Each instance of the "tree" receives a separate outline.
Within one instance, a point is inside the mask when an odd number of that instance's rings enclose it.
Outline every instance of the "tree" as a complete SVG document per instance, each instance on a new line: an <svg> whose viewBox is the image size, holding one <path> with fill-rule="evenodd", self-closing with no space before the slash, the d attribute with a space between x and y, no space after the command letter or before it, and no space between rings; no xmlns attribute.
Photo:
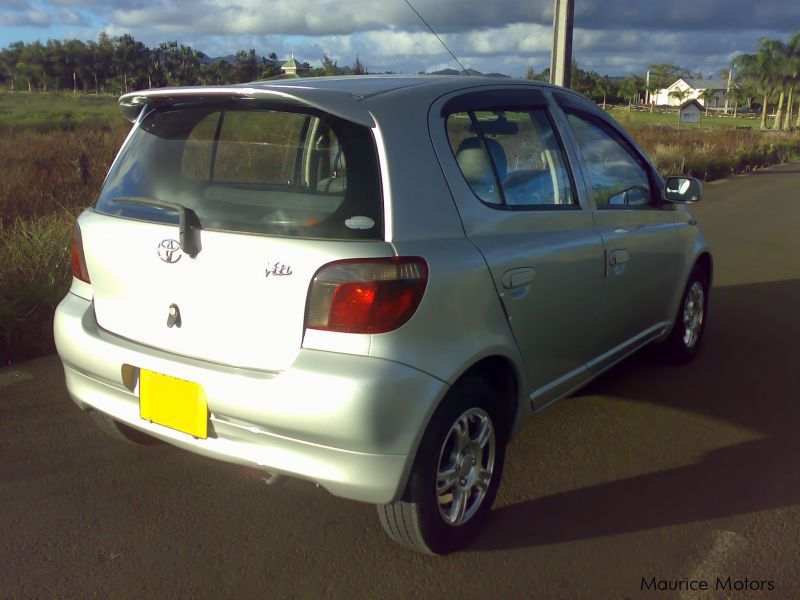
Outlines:
<svg viewBox="0 0 800 600"><path fill-rule="evenodd" d="M729 98L733 101L734 105L734 113L733 115L735 119L738 112L738 108L740 104L744 102L747 98L747 90L743 87L739 85L734 83L729 90L728 93Z"/></svg>
<svg viewBox="0 0 800 600"><path fill-rule="evenodd" d="M684 77L688 77L689 73L686 69L675 65L661 63L648 65L647 69L650 71L650 82L658 86L657 89L661 89L666 88L673 84L677 79Z"/></svg>
<svg viewBox="0 0 800 600"><path fill-rule="evenodd" d="M281 74L281 62L275 52L271 52L268 56L262 58L263 64L262 70L259 77L262 79L267 79Z"/></svg>
<svg viewBox="0 0 800 600"><path fill-rule="evenodd" d="M63 46L65 58L65 69L66 73L72 80L67 82L68 88L70 83L74 93L79 89L84 90L88 88L91 77L89 50L86 44L78 40L73 39L65 42Z"/></svg>
<svg viewBox="0 0 800 600"><path fill-rule="evenodd" d="M783 117L784 103L788 81L791 79L791 62L787 45L781 41L763 37L760 43L759 55L763 54L762 67L767 70L772 88L778 92L779 97L773 129L780 129L783 123Z"/></svg>
<svg viewBox="0 0 800 600"><path fill-rule="evenodd" d="M178 55L178 75L181 85L196 85L202 61L207 57L202 52L195 50L189 46L180 45ZM255 74L248 82L257 78ZM253 70L257 74L259 68ZM250 53L254 54L253 49Z"/></svg>
<svg viewBox="0 0 800 600"><path fill-rule="evenodd" d="M323 55L322 62L322 74L326 76L337 75L342 72L338 66L338 61L333 60L329 57L327 55Z"/></svg>
<svg viewBox="0 0 800 600"><path fill-rule="evenodd" d="M698 97L703 100L703 103L706 116L708 115L708 111L709 105L715 97L717 91L712 88L705 88L699 93Z"/></svg>
<svg viewBox="0 0 800 600"><path fill-rule="evenodd" d="M744 88L750 88L759 94L763 94L761 121L760 129L766 129L766 122L768 106L768 101L771 89L771 78L769 58L765 53L760 52L753 54L741 54L732 60L732 67L735 73L735 83Z"/></svg>
<svg viewBox="0 0 800 600"><path fill-rule="evenodd" d="M224 60L218 60L206 65L203 65L200 70L200 76L204 84L220 85L228 83L235 79L234 67L228 62Z"/></svg>
<svg viewBox="0 0 800 600"><path fill-rule="evenodd" d="M606 110L607 98L608 94L610 94L613 88L608 76L607 76L597 80L595 83L594 92L597 96L602 96L602 106L603 110Z"/></svg>
<svg viewBox="0 0 800 600"><path fill-rule="evenodd" d="M4 82L11 78L11 69L6 60L5 57L0 54L0 82Z"/></svg>
<svg viewBox="0 0 800 600"><path fill-rule="evenodd" d="M353 75L366 75L367 71L366 66L361 62L358 54L357 55L353 67L352 71Z"/></svg>
<svg viewBox="0 0 800 600"><path fill-rule="evenodd" d="M536 75L534 69L532 65L529 65L526 74L525 79L530 80L536 80Z"/></svg>
<svg viewBox="0 0 800 600"><path fill-rule="evenodd" d="M93 73L95 81L95 86L97 93L105 89L113 75L113 67L114 45L113 41L105 32L101 32L98 37L98 41L93 48Z"/></svg>
<svg viewBox="0 0 800 600"><path fill-rule="evenodd" d="M648 94L649 98L649 108L650 112L653 112L655 104L654 96L657 94L658 90L663 89L660 85L655 82L651 79L650 84L646 84L646 90Z"/></svg>
<svg viewBox="0 0 800 600"><path fill-rule="evenodd" d="M621 96L629 101L629 110L632 110L632 103L638 95L639 91L636 80L632 77L629 77L622 81L619 87L619 92Z"/></svg>
<svg viewBox="0 0 800 600"><path fill-rule="evenodd" d="M138 86L136 82L150 75L148 69L150 50L143 44L135 40L131 34L125 34L114 40L114 48L112 62L116 75L122 77L122 90L127 93L133 86Z"/></svg>
<svg viewBox="0 0 800 600"><path fill-rule="evenodd" d="M248 51L241 50L237 51L234 66L235 79L240 83L250 82L256 80L261 72L263 64L263 60L257 56L254 48Z"/></svg>
<svg viewBox="0 0 800 600"><path fill-rule="evenodd" d="M788 80L789 90L789 96L787 104L787 109L783 129L790 130L791 128L793 96L797 86L800 85L800 30L791 37L786 45L788 58L787 57L789 76ZM798 110L797 127L800 127L800 106L798 106Z"/></svg>
<svg viewBox="0 0 800 600"><path fill-rule="evenodd" d="M675 99L680 106L684 101L690 93L688 89L681 89L679 88L669 92L669 97Z"/></svg>
<svg viewBox="0 0 800 600"><path fill-rule="evenodd" d="M11 81L11 91L15 91L15 81L18 76L17 67L20 57L25 45L23 42L19 41L11 44L2 50L2 59L5 63L7 76Z"/></svg>
<svg viewBox="0 0 800 600"><path fill-rule="evenodd" d="M32 93L34 87L45 86L44 79L45 74L44 69L44 48L39 41L25 45L20 54L16 68L17 73L19 77L26 81L29 93Z"/></svg>
<svg viewBox="0 0 800 600"><path fill-rule="evenodd" d="M63 45L61 41L52 39L47 41L46 45L42 49L42 59L43 87L46 92L48 87L52 89L60 89L63 87L72 87L71 81L69 83L65 67L66 65L66 58Z"/></svg>
<svg viewBox="0 0 800 600"><path fill-rule="evenodd" d="M571 64L571 80L570 87L571 89L587 96L593 94L597 81L601 78L599 74L593 71L587 71L580 68L576 60L573 60Z"/></svg>

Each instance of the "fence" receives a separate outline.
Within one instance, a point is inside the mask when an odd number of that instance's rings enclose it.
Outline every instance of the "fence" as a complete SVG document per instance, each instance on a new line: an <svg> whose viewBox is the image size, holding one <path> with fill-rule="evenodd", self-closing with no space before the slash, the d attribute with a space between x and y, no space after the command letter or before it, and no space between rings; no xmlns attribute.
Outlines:
<svg viewBox="0 0 800 600"><path fill-rule="evenodd" d="M651 107L651 105L642 103L615 105L607 103L607 107L613 108L630 110L636 112L649 112L665 114L678 114L678 107L656 106ZM729 106L728 112L724 113L724 108L718 107L710 107L706 113L710 116L725 118L734 118L734 108ZM761 112L745 111L737 110L735 118L750 119L757 119L761 117ZM776 117L775 113L768 113L767 117L772 118ZM597 104L601 106L602 102Z"/></svg>

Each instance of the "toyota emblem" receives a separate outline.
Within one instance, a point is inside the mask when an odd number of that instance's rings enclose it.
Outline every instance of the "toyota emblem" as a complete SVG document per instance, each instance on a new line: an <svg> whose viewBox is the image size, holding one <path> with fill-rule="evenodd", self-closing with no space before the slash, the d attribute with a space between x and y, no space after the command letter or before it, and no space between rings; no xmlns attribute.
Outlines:
<svg viewBox="0 0 800 600"><path fill-rule="evenodd" d="M160 242L158 246L158 255L161 260L167 263L175 263L179 261L183 254L182 252L180 243L176 240L172 239L168 239Z"/></svg>

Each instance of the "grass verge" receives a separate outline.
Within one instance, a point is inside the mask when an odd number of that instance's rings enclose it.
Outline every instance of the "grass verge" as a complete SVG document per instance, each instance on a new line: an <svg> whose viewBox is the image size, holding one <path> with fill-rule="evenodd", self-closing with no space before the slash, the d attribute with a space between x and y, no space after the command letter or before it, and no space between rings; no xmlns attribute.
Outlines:
<svg viewBox="0 0 800 600"><path fill-rule="evenodd" d="M75 216L64 210L47 215L28 219L19 218L10 227L0 227L0 365L53 352L52 321L55 307L67 292L71 281L69 249L70 236Z"/></svg>

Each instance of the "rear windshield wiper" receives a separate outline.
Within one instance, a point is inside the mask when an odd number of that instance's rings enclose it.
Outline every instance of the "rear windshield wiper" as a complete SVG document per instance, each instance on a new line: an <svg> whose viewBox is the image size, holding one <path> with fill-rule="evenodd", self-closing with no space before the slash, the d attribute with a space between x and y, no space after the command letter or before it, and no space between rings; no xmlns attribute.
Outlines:
<svg viewBox="0 0 800 600"><path fill-rule="evenodd" d="M201 225L198 217L194 210L175 202L138 197L114 198L114 203L148 206L160 208L172 211L178 213L179 217L179 241L182 250L192 258L195 258L201 249L200 236Z"/></svg>

